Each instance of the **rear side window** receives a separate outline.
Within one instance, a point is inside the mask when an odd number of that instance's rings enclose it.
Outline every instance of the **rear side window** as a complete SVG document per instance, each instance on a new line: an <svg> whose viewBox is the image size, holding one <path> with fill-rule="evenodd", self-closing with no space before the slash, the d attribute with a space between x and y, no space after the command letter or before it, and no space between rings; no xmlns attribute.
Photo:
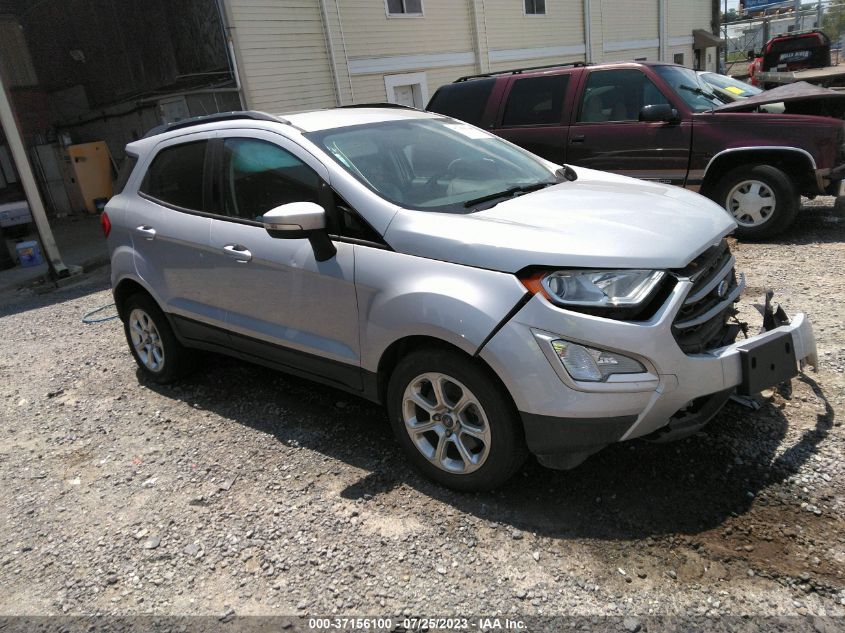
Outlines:
<svg viewBox="0 0 845 633"><path fill-rule="evenodd" d="M556 124L561 122L563 101L569 79L568 73L560 75L526 78L516 80L510 92L503 117L502 126L538 125L543 124Z"/></svg>
<svg viewBox="0 0 845 633"><path fill-rule="evenodd" d="M243 219L257 221L263 214L280 205L295 202L318 202L319 176L308 166L288 151L270 142L247 138L229 138L224 142L224 175L226 182L223 208L226 215Z"/></svg>
<svg viewBox="0 0 845 633"><path fill-rule="evenodd" d="M477 126L481 124L482 117L496 81L493 77L485 79L479 79L445 85L438 89L430 101L427 107L429 111L452 117Z"/></svg>
<svg viewBox="0 0 845 633"><path fill-rule="evenodd" d="M150 166L140 190L149 196L163 202L187 209L203 210L204 170L207 141L198 141L169 147L159 152Z"/></svg>
<svg viewBox="0 0 845 633"><path fill-rule="evenodd" d="M121 194L127 183L138 161L138 157L127 153L121 164L116 181L113 188L113 195L117 195Z"/></svg>

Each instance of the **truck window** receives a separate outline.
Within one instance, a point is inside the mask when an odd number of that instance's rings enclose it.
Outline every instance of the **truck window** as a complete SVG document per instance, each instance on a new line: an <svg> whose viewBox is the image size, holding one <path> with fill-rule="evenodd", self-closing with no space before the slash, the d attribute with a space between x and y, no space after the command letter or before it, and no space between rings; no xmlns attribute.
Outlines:
<svg viewBox="0 0 845 633"><path fill-rule="evenodd" d="M639 70L631 69L592 71L589 75L583 95L578 118L578 122L638 121L640 110L646 105L669 104L668 100L648 77Z"/></svg>
<svg viewBox="0 0 845 633"><path fill-rule="evenodd" d="M524 78L516 80L509 94L501 126L509 127L514 126L549 124L560 124L562 116L563 102L569 80L569 74Z"/></svg>
<svg viewBox="0 0 845 633"><path fill-rule="evenodd" d="M427 110L455 118L477 126L481 124L482 117L496 81L493 77L459 82L442 86L437 90L427 106Z"/></svg>

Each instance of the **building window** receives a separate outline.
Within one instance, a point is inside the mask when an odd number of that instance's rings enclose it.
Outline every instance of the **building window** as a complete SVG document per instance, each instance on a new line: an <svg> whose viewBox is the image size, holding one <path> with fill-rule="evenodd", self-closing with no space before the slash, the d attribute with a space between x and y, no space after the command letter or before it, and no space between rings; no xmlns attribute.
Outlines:
<svg viewBox="0 0 845 633"><path fill-rule="evenodd" d="M386 0L387 9L388 15L422 15L422 0Z"/></svg>
<svg viewBox="0 0 845 633"><path fill-rule="evenodd" d="M684 65L685 62L684 57L684 53L675 53L673 59L674 63L680 65Z"/></svg>
<svg viewBox="0 0 845 633"><path fill-rule="evenodd" d="M545 7L545 0L524 0L524 7L526 15L545 15L546 12Z"/></svg>

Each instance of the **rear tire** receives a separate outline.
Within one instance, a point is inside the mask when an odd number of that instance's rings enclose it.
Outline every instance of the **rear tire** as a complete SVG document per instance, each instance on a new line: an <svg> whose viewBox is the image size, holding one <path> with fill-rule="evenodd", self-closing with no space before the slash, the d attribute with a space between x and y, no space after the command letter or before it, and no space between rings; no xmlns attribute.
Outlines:
<svg viewBox="0 0 845 633"><path fill-rule="evenodd" d="M740 166L725 174L718 182L712 192L712 199L725 208L734 218L738 224L735 234L738 238L751 241L764 239L782 232L792 224L800 206L800 197L791 179L782 170L769 165Z"/></svg>
<svg viewBox="0 0 845 633"><path fill-rule="evenodd" d="M507 481L524 463L527 453L523 431L516 408L499 381L485 368L459 352L435 349L413 352L400 361L392 374L387 391L387 407L390 421L398 441L414 467L427 477L449 488L464 491L492 490Z"/></svg>
<svg viewBox="0 0 845 633"><path fill-rule="evenodd" d="M152 381L162 384L171 382L182 376L191 368L192 354L180 344L174 334L167 318L153 299L148 294L138 293L129 297L124 303L122 313L126 315L124 322L124 330L130 351L143 374Z"/></svg>

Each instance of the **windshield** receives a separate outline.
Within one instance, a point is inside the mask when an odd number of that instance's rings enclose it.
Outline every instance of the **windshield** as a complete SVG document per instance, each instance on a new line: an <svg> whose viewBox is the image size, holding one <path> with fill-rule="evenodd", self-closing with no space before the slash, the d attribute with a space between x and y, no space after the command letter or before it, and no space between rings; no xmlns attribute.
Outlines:
<svg viewBox="0 0 845 633"><path fill-rule="evenodd" d="M700 76L704 82L714 87L722 90L737 98L747 98L759 94L762 90L749 84L727 76L715 73L701 73Z"/></svg>
<svg viewBox="0 0 845 633"><path fill-rule="evenodd" d="M323 149L354 177L384 198L398 205L412 209L463 213L484 202L486 208L508 197L559 182L555 172L537 157L473 126L450 119L418 119L381 122L310 133L305 136Z"/></svg>
<svg viewBox="0 0 845 633"><path fill-rule="evenodd" d="M680 98L695 112L702 112L710 110L718 106L722 105L722 101L712 94L712 90L704 82L700 81L696 72L690 69L678 66L664 65L658 65L653 68L673 89Z"/></svg>

